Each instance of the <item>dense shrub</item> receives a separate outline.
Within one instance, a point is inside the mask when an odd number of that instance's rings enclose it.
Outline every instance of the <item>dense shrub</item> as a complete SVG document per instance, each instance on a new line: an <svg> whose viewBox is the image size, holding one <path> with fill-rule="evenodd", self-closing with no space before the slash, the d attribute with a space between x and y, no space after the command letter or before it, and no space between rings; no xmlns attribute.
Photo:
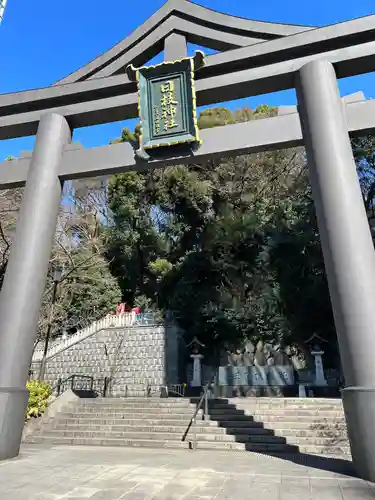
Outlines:
<svg viewBox="0 0 375 500"><path fill-rule="evenodd" d="M40 416L44 411L46 409L48 400L51 395L51 388L49 384L35 380L30 380L32 381L28 381L26 386L29 391L29 397L27 409L26 414L26 420Z"/></svg>

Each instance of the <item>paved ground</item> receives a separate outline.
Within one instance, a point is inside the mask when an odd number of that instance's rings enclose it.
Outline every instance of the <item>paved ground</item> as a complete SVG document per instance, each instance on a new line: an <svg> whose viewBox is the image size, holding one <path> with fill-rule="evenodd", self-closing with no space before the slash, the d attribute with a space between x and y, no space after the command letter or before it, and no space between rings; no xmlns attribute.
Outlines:
<svg viewBox="0 0 375 500"><path fill-rule="evenodd" d="M62 446L50 448L31 446L23 446L20 458L0 463L0 500L138 500L153 499L163 500L182 499L191 500L195 499L314 500L352 500L375 499L375 485L356 479L353 475L351 464L345 461L312 457L282 459L244 452L221 453L197 451L161 450L73 447Z"/></svg>

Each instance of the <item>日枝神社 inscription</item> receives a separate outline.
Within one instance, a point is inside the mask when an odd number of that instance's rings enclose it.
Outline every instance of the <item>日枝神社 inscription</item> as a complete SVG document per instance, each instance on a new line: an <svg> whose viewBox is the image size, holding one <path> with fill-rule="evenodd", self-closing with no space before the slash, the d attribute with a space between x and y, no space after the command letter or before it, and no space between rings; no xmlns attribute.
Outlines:
<svg viewBox="0 0 375 500"><path fill-rule="evenodd" d="M131 64L127 69L127 73L130 79L137 81L139 98L139 115L141 123L141 132L139 148L137 155L144 159L151 159L153 152L162 149L165 154L168 148L175 150L176 145L181 148L190 147L195 147L200 144L196 115L196 101L194 83L194 73L204 65L204 54L198 50L194 57L185 58L172 62L167 62L148 67L134 68Z"/></svg>
<svg viewBox="0 0 375 500"><path fill-rule="evenodd" d="M181 101L177 100L176 95L176 87L179 90L178 95L180 96L181 92L179 79L171 77L169 80L162 82L151 82L152 89L151 92L151 99L153 99L153 105L154 113L153 120L154 136L163 136L163 134L168 133L174 129L176 129L173 133L181 132L183 128L182 125Z"/></svg>

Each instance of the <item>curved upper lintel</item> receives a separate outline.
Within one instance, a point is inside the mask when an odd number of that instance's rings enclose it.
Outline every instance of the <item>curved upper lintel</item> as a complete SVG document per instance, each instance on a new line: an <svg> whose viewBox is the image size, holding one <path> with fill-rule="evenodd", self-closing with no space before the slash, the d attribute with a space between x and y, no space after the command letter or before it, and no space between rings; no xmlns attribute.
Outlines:
<svg viewBox="0 0 375 500"><path fill-rule="evenodd" d="M170 16L174 13L186 16L189 20L201 25L203 21L212 29L216 30L218 33L231 31L252 38L256 35L261 40L263 34L265 39L287 36L293 34L309 30L311 27L282 24L250 20L218 12L193 3L188 0L169 0L140 26L134 30L131 34L108 50L81 68L55 83L59 85L67 83L72 83L85 80L96 75L103 68L114 61L136 45L151 32L159 26Z"/></svg>
<svg viewBox="0 0 375 500"><path fill-rule="evenodd" d="M107 77L116 74L120 74L130 64L137 66L142 66L158 53L162 50L160 46L160 40L164 40L170 35L174 33L181 34L185 39L194 43L195 41L194 37L188 35L193 32L195 36L206 42L202 45L209 47L216 43L223 50L227 50L234 47L242 47L260 41L237 35L233 35L226 33L220 33L204 26L196 25L185 19L178 18L173 14L165 21L146 36L136 45L108 64L94 74L88 79ZM178 29L174 28L178 25Z"/></svg>
<svg viewBox="0 0 375 500"><path fill-rule="evenodd" d="M309 30L316 26L308 26L261 21L253 20L220 12L194 3L190 0L175 0L179 6L179 11L198 20L203 20L209 23L215 24L219 28L235 30L239 32L247 33L250 36L255 33L277 37L287 36Z"/></svg>

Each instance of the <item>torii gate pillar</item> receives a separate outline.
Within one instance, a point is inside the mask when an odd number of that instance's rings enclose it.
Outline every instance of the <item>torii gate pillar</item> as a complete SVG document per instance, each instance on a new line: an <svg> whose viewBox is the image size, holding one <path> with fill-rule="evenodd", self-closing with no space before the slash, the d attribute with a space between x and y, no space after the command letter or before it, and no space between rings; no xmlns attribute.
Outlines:
<svg viewBox="0 0 375 500"><path fill-rule="evenodd" d="M331 63L323 60L316 60L305 65L299 72L297 80L297 90L300 116L307 153L310 176L328 281L346 386L342 393L354 466L361 477L375 482L375 435L374 431L375 411L375 252L358 179L347 127L344 107L340 98L335 72Z"/></svg>
<svg viewBox="0 0 375 500"><path fill-rule="evenodd" d="M56 226L62 191L62 185L57 173L64 148L71 140L71 131L64 117L60 115L50 113L41 116L26 185L23 195L19 218L0 296L0 460L18 456L28 397L26 383L31 361L39 314Z"/></svg>

